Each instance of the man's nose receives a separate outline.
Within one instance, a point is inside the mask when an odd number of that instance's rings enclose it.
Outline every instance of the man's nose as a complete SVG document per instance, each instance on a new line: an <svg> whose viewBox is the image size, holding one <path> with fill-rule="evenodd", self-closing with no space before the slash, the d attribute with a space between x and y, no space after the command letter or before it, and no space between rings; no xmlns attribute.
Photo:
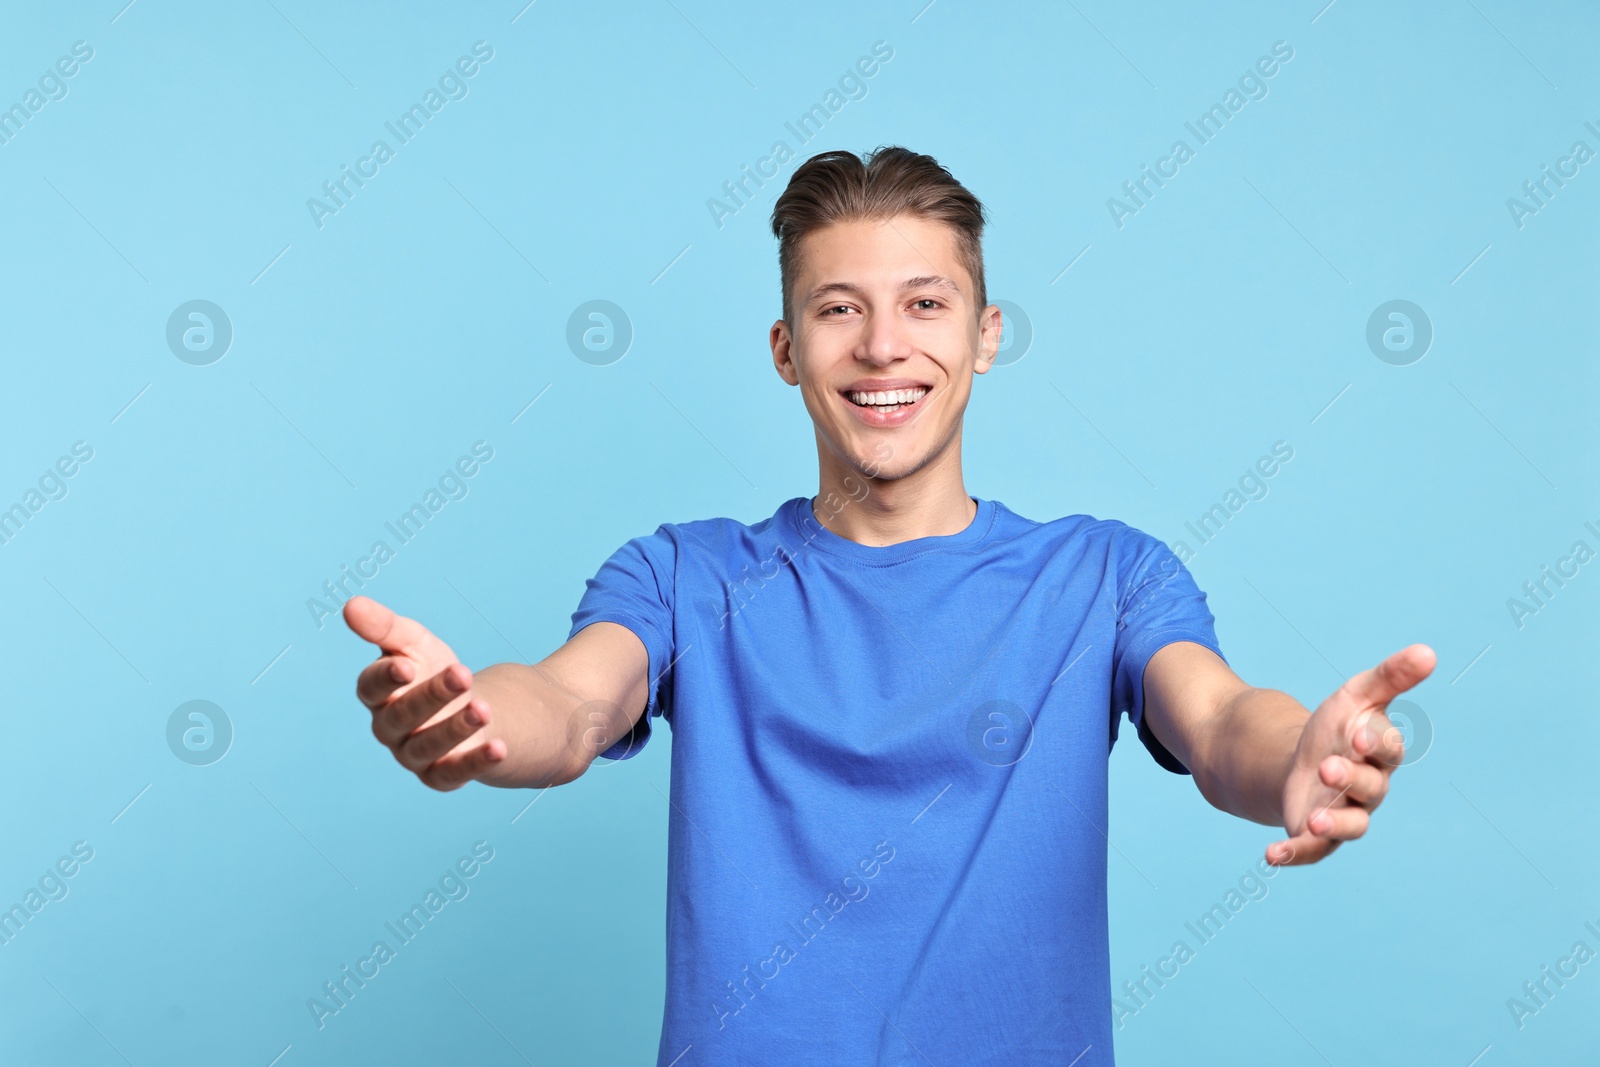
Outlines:
<svg viewBox="0 0 1600 1067"><path fill-rule="evenodd" d="M901 323L892 316L880 314L872 314L867 318L857 351L857 357L860 361L877 365L883 365L908 357L913 351Z"/></svg>

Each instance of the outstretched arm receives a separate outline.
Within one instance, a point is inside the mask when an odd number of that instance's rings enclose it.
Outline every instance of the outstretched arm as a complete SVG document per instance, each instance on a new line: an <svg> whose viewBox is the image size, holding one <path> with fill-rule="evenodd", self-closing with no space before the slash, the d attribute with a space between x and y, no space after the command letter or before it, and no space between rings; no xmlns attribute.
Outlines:
<svg viewBox="0 0 1600 1067"><path fill-rule="evenodd" d="M1149 659L1144 676L1145 717L1151 731L1191 772L1203 796L1221 810L1262 824L1283 826L1290 836L1267 847L1266 860L1279 865L1313 863L1329 855L1342 841L1361 837L1388 790L1390 777L1403 758L1401 737L1384 712L1390 701L1428 677L1437 659L1428 645L1415 644L1393 654L1376 667L1353 676L1311 712L1285 693L1247 685L1213 652L1194 642L1178 641L1164 646Z"/></svg>
<svg viewBox="0 0 1600 1067"><path fill-rule="evenodd" d="M401 764L432 788L447 792L473 780L500 787L543 787L567 783L582 775L598 755L632 728L646 706L648 655L639 637L623 626L608 622L591 623L538 664L501 663L473 674L445 643L415 620L400 615L370 598L357 596L346 603L343 616L353 632L379 647L380 653L358 676L357 695L372 713L372 731Z"/></svg>

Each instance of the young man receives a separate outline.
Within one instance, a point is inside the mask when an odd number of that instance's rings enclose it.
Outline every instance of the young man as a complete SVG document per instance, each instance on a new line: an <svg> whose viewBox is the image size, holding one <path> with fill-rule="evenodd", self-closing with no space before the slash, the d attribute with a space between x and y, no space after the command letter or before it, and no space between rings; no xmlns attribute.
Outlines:
<svg viewBox="0 0 1600 1067"><path fill-rule="evenodd" d="M1433 670L1433 651L1414 644L1348 681L1311 713L1285 693L1248 686L1223 662L1204 595L1165 544L1120 522L1075 515L1039 524L965 490L961 464L962 422L974 376L990 370L1002 332L1001 310L986 300L981 245L984 207L934 159L892 146L867 156L827 152L802 164L775 205L784 308L769 337L778 376L799 389L815 427L821 486L752 526L727 518L666 525L619 548L587 583L567 643L536 665L498 664L474 674L422 625L361 596L343 608L349 627L382 650L357 683L377 737L428 786L546 787L576 780L598 755L625 759L647 742L656 715L672 722L666 1008L658 1064L1112 1064L1106 884L1107 760L1123 710L1158 763L1192 777L1208 802L1242 818L1287 829L1265 854L1270 863L1313 863L1365 831L1403 751L1383 709Z"/></svg>

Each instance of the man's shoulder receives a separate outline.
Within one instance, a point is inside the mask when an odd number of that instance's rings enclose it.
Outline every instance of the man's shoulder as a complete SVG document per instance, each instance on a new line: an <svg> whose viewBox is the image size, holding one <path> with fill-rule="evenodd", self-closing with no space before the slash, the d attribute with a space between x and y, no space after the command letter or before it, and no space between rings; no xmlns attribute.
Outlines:
<svg viewBox="0 0 1600 1067"><path fill-rule="evenodd" d="M793 501L785 501L774 513L751 522L728 516L719 516L689 520L662 522L651 536L673 542L681 549L700 549L723 550L737 546L746 546L777 535L784 509L790 507Z"/></svg>
<svg viewBox="0 0 1600 1067"><path fill-rule="evenodd" d="M1118 551L1141 551L1160 541L1143 530L1119 519L1099 517L1084 513L1074 513L1047 520L1037 520L1025 517L996 501L996 507L1000 515L998 540L1015 542L1022 538L1037 539L1060 545L1071 543L1099 546Z"/></svg>

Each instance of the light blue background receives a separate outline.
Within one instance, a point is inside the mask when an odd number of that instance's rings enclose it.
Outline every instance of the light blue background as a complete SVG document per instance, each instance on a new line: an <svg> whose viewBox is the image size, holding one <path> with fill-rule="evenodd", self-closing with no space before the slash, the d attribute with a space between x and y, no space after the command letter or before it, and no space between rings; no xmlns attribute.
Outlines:
<svg viewBox="0 0 1600 1067"><path fill-rule="evenodd" d="M365 590L441 633L471 666L544 655L562 640L584 581L615 546L664 522L728 514L750 522L815 486L815 448L800 399L772 373L765 335L780 306L769 206L798 159L719 230L705 202L783 138L801 154L898 142L935 156L987 203L989 293L1024 308L1036 334L1026 357L978 381L966 424L968 488L1038 520L1079 512L1122 519L1172 543L1279 439L1295 456L1190 564L1240 674L1314 705L1346 677L1415 640L1438 650L1437 673L1411 695L1434 726L1432 749L1400 772L1370 834L1320 865L1285 871L1117 1034L1123 1063L1166 1063L1199 1049L1285 1064L1573 1062L1600 1034L1600 961L1592 962L1519 1031L1505 1002L1600 923L1594 655L1600 564L1591 563L1519 630L1505 602L1581 539L1598 549L1595 308L1600 162L1592 162L1520 229L1505 202L1600 122L1593 7L1491 0L1437 4L1034 5L1016 12L953 0L829 8L713 3L320 6L294 0L228 5L113 2L12 12L0 37L0 104L15 101L78 39L95 55L1 152L0 350L5 354L0 506L10 506L80 438L95 455L0 553L0 631L9 686L0 904L10 904L80 839L95 855L0 953L0 1060L20 1064L651 1063L661 1018L668 739L550 793L426 790L374 742L352 686L370 651L334 620L319 630L305 605L479 439L495 456ZM1154 962L1257 861L1275 831L1221 815L1125 733L1113 755L1112 978L1117 986ZM412 944L319 1032L305 1004L480 839L496 854ZM322 229L305 205L479 39L495 58ZM1280 39L1295 57L1120 230L1105 204ZM1365 346L1367 316L1395 297L1424 307L1436 336L1419 363L1392 367ZM591 298L622 305L636 337L619 363L594 367L566 347L567 315ZM190 767L166 747L167 717L192 698L225 708L236 735L219 763ZM193 367L166 347L167 316L192 298L222 305L236 333L224 359ZM895 54L808 146L784 130L881 39Z"/></svg>

